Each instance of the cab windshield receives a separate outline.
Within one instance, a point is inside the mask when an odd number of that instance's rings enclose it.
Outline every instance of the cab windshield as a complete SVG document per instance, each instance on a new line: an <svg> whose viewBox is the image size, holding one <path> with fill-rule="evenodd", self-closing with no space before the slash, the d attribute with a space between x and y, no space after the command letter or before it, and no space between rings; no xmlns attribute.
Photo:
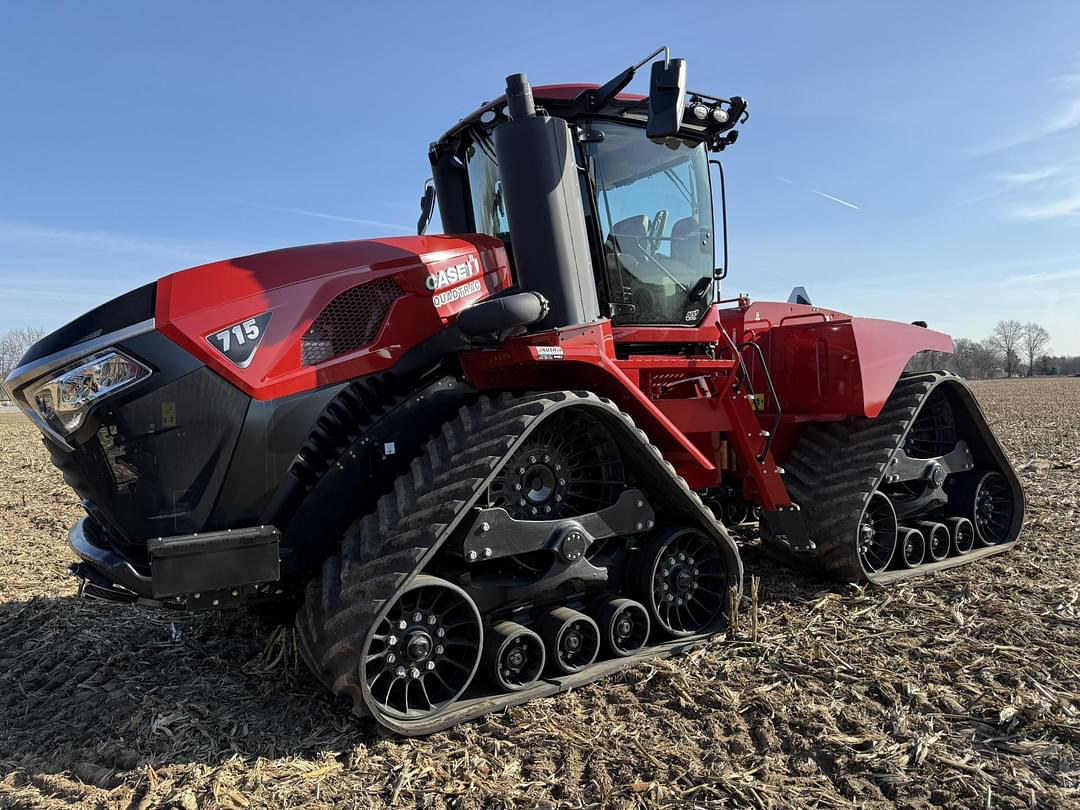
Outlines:
<svg viewBox="0 0 1080 810"><path fill-rule="evenodd" d="M708 158L704 144L674 138L658 143L646 139L644 129L606 121L589 121L581 123L583 145L596 195L596 207L603 243L605 271L614 319L620 323L663 324L689 324L698 322L711 302L713 260L712 208Z"/></svg>

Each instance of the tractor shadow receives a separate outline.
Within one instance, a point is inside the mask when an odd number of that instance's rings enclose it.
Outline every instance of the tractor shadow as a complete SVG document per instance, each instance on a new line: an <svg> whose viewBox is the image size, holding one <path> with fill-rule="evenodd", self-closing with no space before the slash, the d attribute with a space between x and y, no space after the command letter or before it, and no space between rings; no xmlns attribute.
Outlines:
<svg viewBox="0 0 1080 810"><path fill-rule="evenodd" d="M345 704L330 697L297 657L291 632L277 631L243 612L192 614L150 610L71 597L0 603L0 780L14 769L34 773L126 771L144 764L200 763L217 764L232 756L265 757L309 756L325 751L347 751L379 739L372 727L351 717Z"/></svg>
<svg viewBox="0 0 1080 810"><path fill-rule="evenodd" d="M120 774L144 766L197 763L215 766L236 755L248 758L312 757L329 751L346 760L354 750L387 741L373 726L350 715L348 703L331 697L298 657L291 631L264 624L245 612L188 613L146 609L72 597L38 598L0 604L0 780L14 770L32 774L73 772L84 781L112 788ZM752 547L746 549L746 574L762 578L762 605L807 600L830 585L794 574Z"/></svg>

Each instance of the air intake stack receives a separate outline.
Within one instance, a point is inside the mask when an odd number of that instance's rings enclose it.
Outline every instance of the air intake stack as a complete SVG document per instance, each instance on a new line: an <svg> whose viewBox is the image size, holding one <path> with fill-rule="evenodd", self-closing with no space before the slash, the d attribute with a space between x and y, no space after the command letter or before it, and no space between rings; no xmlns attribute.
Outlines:
<svg viewBox="0 0 1080 810"><path fill-rule="evenodd" d="M530 86L524 73L507 76L506 96L511 119L494 129L494 141L519 287L542 294L550 304L549 314L540 324L541 328L563 327L594 321L600 317L574 149L569 127L564 120L537 113Z"/></svg>

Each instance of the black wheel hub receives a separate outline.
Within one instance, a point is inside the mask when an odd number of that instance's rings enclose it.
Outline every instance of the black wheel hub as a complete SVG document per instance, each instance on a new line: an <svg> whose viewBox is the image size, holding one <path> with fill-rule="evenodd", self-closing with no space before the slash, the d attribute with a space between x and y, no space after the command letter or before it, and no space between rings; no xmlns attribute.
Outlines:
<svg viewBox="0 0 1080 810"><path fill-rule="evenodd" d="M403 593L372 631L361 668L368 696L378 709L399 717L413 718L434 714L457 698L468 684L479 660L482 634L479 615L470 598L454 586L441 582L410 590Z"/></svg>
<svg viewBox="0 0 1080 810"><path fill-rule="evenodd" d="M609 432L592 418L569 410L565 415L548 420L529 436L492 482L490 492L491 504L504 508L513 518L521 520L545 520L597 511L614 503L626 486L620 452Z"/></svg>
<svg viewBox="0 0 1080 810"><path fill-rule="evenodd" d="M713 623L724 607L727 588L726 567L719 548L714 540L696 529L682 529L659 537L642 550L647 564L642 589L652 616L666 632L672 635L688 635L701 631Z"/></svg>
<svg viewBox="0 0 1080 810"><path fill-rule="evenodd" d="M979 538L988 545L995 545L1004 541L1012 525L1014 504L1012 494L1005 479L1000 473L992 472L984 475L978 485L974 501L974 522Z"/></svg>
<svg viewBox="0 0 1080 810"><path fill-rule="evenodd" d="M878 573L885 570L891 561L897 545L898 526L895 511L887 496L878 491L873 493L863 511L856 532L856 542L861 563L866 573Z"/></svg>

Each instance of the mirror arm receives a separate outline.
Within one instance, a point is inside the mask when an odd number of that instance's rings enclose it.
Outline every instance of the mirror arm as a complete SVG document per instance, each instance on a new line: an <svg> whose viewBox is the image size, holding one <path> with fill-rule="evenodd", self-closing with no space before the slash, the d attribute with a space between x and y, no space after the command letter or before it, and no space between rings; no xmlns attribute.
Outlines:
<svg viewBox="0 0 1080 810"><path fill-rule="evenodd" d="M436 194L433 178L428 178L425 182L423 195L420 200L420 206L421 210L417 225L417 235L421 236L424 235L432 217Z"/></svg>
<svg viewBox="0 0 1080 810"><path fill-rule="evenodd" d="M726 192L724 171L721 161L716 159L710 159L709 163L716 166L719 171L720 183L721 215L723 246L723 263L721 268L714 268L714 279L721 280L726 277L728 270L728 236L726 210Z"/></svg>

